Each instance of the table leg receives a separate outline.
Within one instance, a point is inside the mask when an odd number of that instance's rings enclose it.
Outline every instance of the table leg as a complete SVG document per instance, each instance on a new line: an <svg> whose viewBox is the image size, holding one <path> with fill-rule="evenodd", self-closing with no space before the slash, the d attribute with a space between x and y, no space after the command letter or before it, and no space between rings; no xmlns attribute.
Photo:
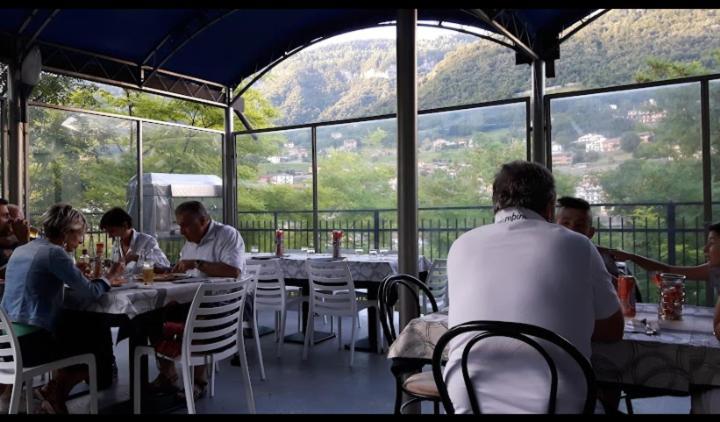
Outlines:
<svg viewBox="0 0 720 422"><path fill-rule="evenodd" d="M309 302L302 302L302 324L301 331L296 333L285 336L284 341L286 342L304 344L306 328L309 315ZM313 335L313 344L317 344L321 342L329 340L335 337L335 334L331 332L326 332L314 330ZM302 289L302 296L308 296L309 294L308 280L304 280L298 284Z"/></svg>

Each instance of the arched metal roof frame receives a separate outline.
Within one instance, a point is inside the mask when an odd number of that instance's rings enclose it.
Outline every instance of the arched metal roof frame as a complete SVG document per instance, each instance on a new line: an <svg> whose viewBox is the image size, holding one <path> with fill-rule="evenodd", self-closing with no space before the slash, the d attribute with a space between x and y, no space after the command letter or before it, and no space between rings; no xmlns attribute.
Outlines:
<svg viewBox="0 0 720 422"><path fill-rule="evenodd" d="M333 35L373 26L393 19L398 12L394 9L313 9L269 10L262 9L188 10L177 9L112 11L100 9L5 9L0 11L0 56L15 61L35 43L41 48L44 70L111 84L226 107L232 90L244 79L267 66L272 65L307 46ZM516 63L526 63L537 57L544 58L550 67L553 60L559 56L559 33L593 13L594 9L418 9L419 20L432 20L476 27L504 35L512 40L517 53ZM248 32L237 32L244 36L259 28L263 29L262 45L252 45L246 61L226 62L213 56L222 40L219 35L234 33L238 21L249 27ZM141 21L142 33L114 34L113 30L134 19ZM98 18L82 25L88 32L68 35L64 30L89 16ZM264 29L273 27L273 19L287 24L282 31ZM208 65L203 59L211 56L215 60ZM89 50L82 45L100 46ZM198 45L209 46L198 50Z"/></svg>
<svg viewBox="0 0 720 422"><path fill-rule="evenodd" d="M235 104L243 94L268 72L281 63L298 53L313 45L351 31L344 30L336 34L329 34L325 36L317 38L304 45L299 46L291 51L285 53L274 61L252 75L252 79L242 86L239 91L234 94L231 104ZM418 22L416 26L439 28L474 36L478 38L493 42L504 47L520 52L518 48L510 43L482 34L455 27L442 26L442 21L438 21L438 24L433 24ZM362 28L353 29L352 31L388 26L395 26L395 22L384 22Z"/></svg>

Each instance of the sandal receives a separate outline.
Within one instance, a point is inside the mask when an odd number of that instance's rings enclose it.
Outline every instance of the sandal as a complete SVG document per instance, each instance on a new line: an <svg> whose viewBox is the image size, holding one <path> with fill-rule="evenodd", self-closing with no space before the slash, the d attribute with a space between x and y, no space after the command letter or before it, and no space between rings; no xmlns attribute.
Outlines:
<svg viewBox="0 0 720 422"><path fill-rule="evenodd" d="M194 383L193 388L193 396L194 402L201 398L205 397L207 390L207 382L203 383ZM180 390L178 393L178 398L184 401L185 397L184 390Z"/></svg>
<svg viewBox="0 0 720 422"><path fill-rule="evenodd" d="M165 374L160 373L155 380L152 381L149 385L149 389L153 394L160 395L172 393L176 392L178 388L175 383L179 380L177 375L172 379L168 378Z"/></svg>
<svg viewBox="0 0 720 422"><path fill-rule="evenodd" d="M58 396L57 386L55 381L53 378L45 387L39 388L34 390L34 394L42 401L40 407L41 413L54 414L69 414L68 410L64 399Z"/></svg>

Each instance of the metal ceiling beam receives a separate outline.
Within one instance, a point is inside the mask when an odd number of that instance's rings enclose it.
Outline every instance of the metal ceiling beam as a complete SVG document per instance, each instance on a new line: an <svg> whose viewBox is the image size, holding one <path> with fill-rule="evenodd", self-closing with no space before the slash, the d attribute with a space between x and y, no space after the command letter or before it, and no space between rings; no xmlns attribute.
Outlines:
<svg viewBox="0 0 720 422"><path fill-rule="evenodd" d="M17 32L18 35L21 35L30 23L39 10L40 9L33 9L33 10L21 25Z"/></svg>
<svg viewBox="0 0 720 422"><path fill-rule="evenodd" d="M21 61L23 59L33 45L35 41L42 32L52 20L60 11L60 9L54 9L50 14L43 22L41 25L29 39L26 43L26 46L21 57Z"/></svg>
<svg viewBox="0 0 720 422"><path fill-rule="evenodd" d="M558 44L562 43L568 39L573 35L591 23L611 10L612 9L599 9L599 12L589 17L587 17L581 20L579 25L566 34L565 34L559 39Z"/></svg>
<svg viewBox="0 0 720 422"><path fill-rule="evenodd" d="M518 28L515 28L515 34L508 29L493 18L501 13L494 13L494 17L490 17L483 9L463 9L468 13L478 18L512 41L518 49L532 60L537 60L541 58L531 47L528 42L526 43L517 36Z"/></svg>
<svg viewBox="0 0 720 422"><path fill-rule="evenodd" d="M225 12L208 20L206 16L204 21L198 22L199 26L189 33L185 33L191 24L186 24L181 28L171 35L169 40L164 40L152 51L149 54L146 58L144 64L149 60L149 58L157 54L157 50L161 48L163 45L177 37L178 44L174 47L153 67L149 75L142 81L141 85L144 86L147 80L153 77L159 69L185 46L189 42L205 30L213 25L236 11L236 9Z"/></svg>

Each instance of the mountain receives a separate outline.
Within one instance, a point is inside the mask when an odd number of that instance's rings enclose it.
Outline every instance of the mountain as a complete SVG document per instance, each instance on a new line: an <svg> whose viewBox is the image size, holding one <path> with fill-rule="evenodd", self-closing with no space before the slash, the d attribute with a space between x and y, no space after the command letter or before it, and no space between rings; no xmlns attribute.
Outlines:
<svg viewBox="0 0 720 422"><path fill-rule="evenodd" d="M548 92L610 86L634 82L638 72L646 68L647 60L654 57L672 61L697 61L714 72L720 72L720 60L713 60L712 52L720 49L720 38L716 35L720 26L720 11L711 9L616 9L607 13L563 43L556 66L556 77L546 81ZM395 44L393 40L357 40L350 42L314 46L293 56L269 72L255 86L282 113L275 125L299 124L392 113L395 109ZM448 35L418 41L418 101L421 109L476 103L528 95L530 87L530 66L515 65L515 52L495 43L469 35L448 31Z"/></svg>

